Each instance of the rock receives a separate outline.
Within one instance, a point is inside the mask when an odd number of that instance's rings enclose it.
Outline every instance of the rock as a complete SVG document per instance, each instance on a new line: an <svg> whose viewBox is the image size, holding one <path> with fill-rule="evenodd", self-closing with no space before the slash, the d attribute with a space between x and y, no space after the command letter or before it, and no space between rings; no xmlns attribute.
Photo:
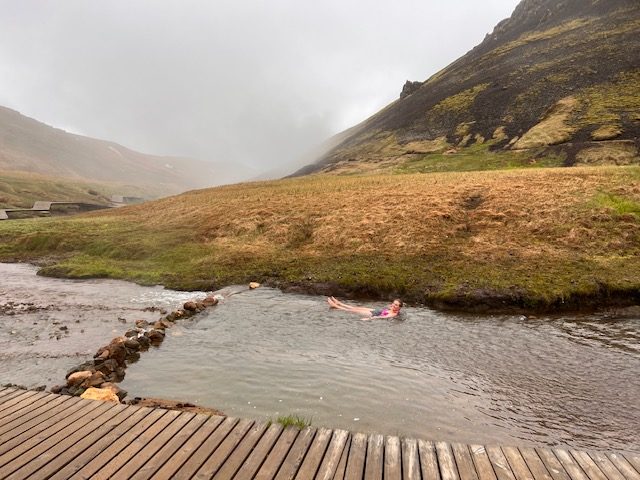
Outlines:
<svg viewBox="0 0 640 480"><path fill-rule="evenodd" d="M92 377L93 373L92 371L80 371L71 374L67 378L67 386L74 386L79 385Z"/></svg>
<svg viewBox="0 0 640 480"><path fill-rule="evenodd" d="M150 344L150 341L148 337L144 335L137 339L140 345L140 350L147 350Z"/></svg>
<svg viewBox="0 0 640 480"><path fill-rule="evenodd" d="M149 324L149 322L145 320L136 320L135 323L136 327L139 328L146 328Z"/></svg>
<svg viewBox="0 0 640 480"><path fill-rule="evenodd" d="M110 353L109 358L115 360L119 366L125 366L125 362L127 354L126 348L124 342L119 344L112 344L110 347Z"/></svg>
<svg viewBox="0 0 640 480"><path fill-rule="evenodd" d="M192 301L187 301L189 302L185 302L183 306L184 310L189 311L195 311L197 310L197 306L196 303Z"/></svg>
<svg viewBox="0 0 640 480"><path fill-rule="evenodd" d="M260 287L260 284L256 282L250 282L249 284L249 288L251 289L255 289Z"/></svg>
<svg viewBox="0 0 640 480"><path fill-rule="evenodd" d="M91 387L81 394L81 398L91 400L108 401L116 403L119 403L119 399L117 395L108 389L97 388Z"/></svg>
<svg viewBox="0 0 640 480"><path fill-rule="evenodd" d="M105 389L110 391L116 395L121 402L127 395L129 393L123 389L122 389L115 384L110 382L106 382L101 385L100 386L101 389Z"/></svg>
<svg viewBox="0 0 640 480"><path fill-rule="evenodd" d="M136 351L140 350L141 346L139 341L136 339L128 339L124 344L126 348L131 350Z"/></svg>
<svg viewBox="0 0 640 480"><path fill-rule="evenodd" d="M165 333L164 335L164 331L160 330L152 329L154 330L151 330L145 334L149 339L151 343L152 344L157 345L161 343L164 339Z"/></svg>
<svg viewBox="0 0 640 480"><path fill-rule="evenodd" d="M109 358L110 354L110 350L106 347L101 347L96 353L94 356L94 359L101 359L105 360Z"/></svg>
<svg viewBox="0 0 640 480"><path fill-rule="evenodd" d="M125 333L125 337L128 338L134 338L138 336L139 330L137 329L131 329L126 332Z"/></svg>
<svg viewBox="0 0 640 480"><path fill-rule="evenodd" d="M218 299L214 297L206 297L202 302L205 307L212 306L214 306L218 304Z"/></svg>
<svg viewBox="0 0 640 480"><path fill-rule="evenodd" d="M97 371L89 378L82 382L80 386L84 388L95 387L101 385L105 380L105 376L102 372L98 371Z"/></svg>
<svg viewBox="0 0 640 480"><path fill-rule="evenodd" d="M206 307L203 302L196 302L197 311L199 312L205 309Z"/></svg>
<svg viewBox="0 0 640 480"><path fill-rule="evenodd" d="M140 354L138 351L128 350L127 352L126 361L129 363L133 363L137 362L140 358Z"/></svg>
<svg viewBox="0 0 640 480"><path fill-rule="evenodd" d="M400 96L400 98L404 98L412 94L416 91L422 86L422 82L416 81L411 81L407 80L402 89Z"/></svg>
<svg viewBox="0 0 640 480"><path fill-rule="evenodd" d="M56 385L52 387L51 386L50 392L56 394L62 393L61 392L64 387L65 386L60 385Z"/></svg>
<svg viewBox="0 0 640 480"><path fill-rule="evenodd" d="M108 359L95 366L96 370L101 372L106 375L108 375L115 371L118 367L118 364L116 360L112 359Z"/></svg>
<svg viewBox="0 0 640 480"><path fill-rule="evenodd" d="M164 319L160 320L160 321L165 328L170 328L174 326L175 324L175 323Z"/></svg>
<svg viewBox="0 0 640 480"><path fill-rule="evenodd" d="M156 329L164 330L165 328L161 321L157 321L153 324L153 328Z"/></svg>
<svg viewBox="0 0 640 480"><path fill-rule="evenodd" d="M67 373L65 378L68 378L71 374L82 371L89 371L93 372L97 370L96 369L94 365L94 361L88 361L70 369Z"/></svg>

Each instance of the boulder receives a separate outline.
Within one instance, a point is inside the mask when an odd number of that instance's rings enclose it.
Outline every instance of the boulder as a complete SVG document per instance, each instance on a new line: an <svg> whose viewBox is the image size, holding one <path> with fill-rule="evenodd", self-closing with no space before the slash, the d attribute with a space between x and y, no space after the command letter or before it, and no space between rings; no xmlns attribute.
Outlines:
<svg viewBox="0 0 640 480"><path fill-rule="evenodd" d="M116 395L119 399L121 401L127 396L128 392L123 389L122 389L115 384L110 382L106 382L101 385L100 386L101 389L105 389L110 391Z"/></svg>
<svg viewBox="0 0 640 480"><path fill-rule="evenodd" d="M146 328L149 324L149 322L145 320L136 320L135 323L136 327L139 328Z"/></svg>
<svg viewBox="0 0 640 480"><path fill-rule="evenodd" d="M197 306L196 302L190 301L186 302L185 302L183 306L184 310L188 311L192 311L192 312L197 310Z"/></svg>
<svg viewBox="0 0 640 480"><path fill-rule="evenodd" d="M73 373L67 377L67 386L74 386L79 385L91 378L94 373L91 371L85 370L87 371L81 371Z"/></svg>
<svg viewBox="0 0 640 480"><path fill-rule="evenodd" d="M139 341L136 339L128 339L124 344L127 349L135 351L140 350L141 346Z"/></svg>
<svg viewBox="0 0 640 480"><path fill-rule="evenodd" d="M105 376L101 371L97 371L88 378L83 381L80 386L84 388L95 387L101 385L105 380Z"/></svg>
<svg viewBox="0 0 640 480"><path fill-rule="evenodd" d="M95 371L94 365L94 361L87 361L70 369L67 373L65 378L67 378L72 374L76 372L83 371Z"/></svg>
<svg viewBox="0 0 640 480"><path fill-rule="evenodd" d="M150 341L148 337L144 335L137 339L140 345L140 350L147 350L150 344Z"/></svg>
<svg viewBox="0 0 640 480"><path fill-rule="evenodd" d="M251 289L255 289L260 287L260 284L256 282L250 282L249 284L249 288Z"/></svg>
<svg viewBox="0 0 640 480"><path fill-rule="evenodd" d="M151 329L153 330L151 330L145 334L153 345L157 345L159 344L164 340L165 334L163 330Z"/></svg>
<svg viewBox="0 0 640 480"><path fill-rule="evenodd" d="M214 306L218 304L218 299L214 297L210 296L207 296L202 302L205 307L212 306Z"/></svg>
<svg viewBox="0 0 640 480"><path fill-rule="evenodd" d="M108 401L116 403L119 403L119 399L117 395L108 389L96 388L92 387L87 389L83 394L82 392L81 398L91 400Z"/></svg>
<svg viewBox="0 0 640 480"><path fill-rule="evenodd" d="M62 385L56 385L52 387L51 386L50 392L55 394L59 394L65 387Z"/></svg>

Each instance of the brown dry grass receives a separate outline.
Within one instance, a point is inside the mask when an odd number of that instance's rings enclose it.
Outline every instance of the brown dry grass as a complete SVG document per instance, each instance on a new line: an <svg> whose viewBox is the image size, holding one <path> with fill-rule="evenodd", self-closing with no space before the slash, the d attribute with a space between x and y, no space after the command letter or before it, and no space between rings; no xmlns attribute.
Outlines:
<svg viewBox="0 0 640 480"><path fill-rule="evenodd" d="M578 168L430 174L358 176L315 176L270 182L259 182L195 191L141 205L60 221L1 224L0 235L9 247L0 250L0 259L71 255L49 271L76 276L96 274L196 287L212 283L272 279L281 284L325 282L382 296L395 291L415 300L458 297L468 291L519 292L515 302L551 302L576 294L589 294L605 285L614 290L640 287L640 175L639 167Z"/></svg>

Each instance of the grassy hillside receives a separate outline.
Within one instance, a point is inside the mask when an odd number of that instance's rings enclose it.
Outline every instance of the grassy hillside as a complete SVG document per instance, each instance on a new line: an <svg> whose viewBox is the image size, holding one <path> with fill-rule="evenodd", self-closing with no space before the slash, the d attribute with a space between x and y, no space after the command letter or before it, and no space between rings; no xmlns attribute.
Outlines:
<svg viewBox="0 0 640 480"><path fill-rule="evenodd" d="M160 197L164 192L160 189L151 188L146 189L122 184L73 180L67 178L12 171L0 171L0 208L30 208L34 202L42 200L51 201L69 201L102 204L108 204L110 196L115 194L119 195L145 197Z"/></svg>
<svg viewBox="0 0 640 480"><path fill-rule="evenodd" d="M602 305L609 302L640 300L640 167L593 167L587 168L358 176L315 176L271 182L251 183L196 191L140 205L64 219L38 219L0 223L0 260L40 261L46 274L76 277L99 276L128 279L186 289L207 289L250 280L307 291L380 297L399 295L410 301L469 309L518 307L537 309Z"/></svg>
<svg viewBox="0 0 640 480"><path fill-rule="evenodd" d="M301 170L299 175L314 172L349 173L356 171L388 171L395 168L412 168L413 163L438 164L440 169L455 170L456 156L472 155L475 148L486 148L485 158L492 164L510 165L514 159L561 166L604 164L623 165L640 162L640 3L635 0L522 0L510 18L500 23L482 43L424 82L417 82L397 100L364 122L337 137L338 144L315 163ZM480 160L471 165L467 160L466 169L484 170L486 165Z"/></svg>

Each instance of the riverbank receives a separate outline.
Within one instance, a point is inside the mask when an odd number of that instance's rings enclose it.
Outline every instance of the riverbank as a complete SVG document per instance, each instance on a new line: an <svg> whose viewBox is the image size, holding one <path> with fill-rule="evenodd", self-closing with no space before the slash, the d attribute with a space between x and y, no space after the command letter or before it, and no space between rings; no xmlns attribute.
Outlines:
<svg viewBox="0 0 640 480"><path fill-rule="evenodd" d="M30 261L42 267L40 274L70 278L115 278L185 290L212 290L227 285L257 281L289 291L380 299L398 296L412 303L447 309L478 311L528 311L594 310L613 305L640 304L640 167L628 167L600 167L430 174L351 176L317 176L228 186L195 191L141 205L65 219L33 219L0 225L0 261Z"/></svg>

